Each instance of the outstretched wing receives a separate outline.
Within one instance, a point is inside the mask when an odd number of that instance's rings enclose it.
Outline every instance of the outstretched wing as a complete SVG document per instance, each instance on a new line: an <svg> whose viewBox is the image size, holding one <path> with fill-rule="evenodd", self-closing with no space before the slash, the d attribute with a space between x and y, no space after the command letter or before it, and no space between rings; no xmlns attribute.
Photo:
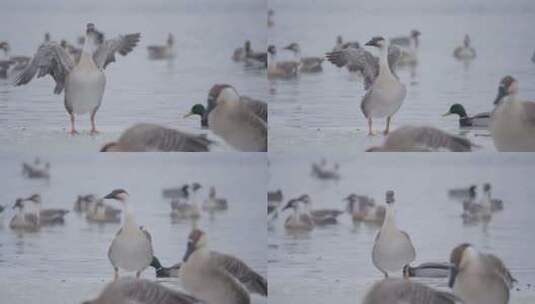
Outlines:
<svg viewBox="0 0 535 304"><path fill-rule="evenodd" d="M388 61L389 67L392 73L398 78L399 78L395 72L397 65L402 54L402 52L400 48L394 45L390 45L388 51Z"/></svg>
<svg viewBox="0 0 535 304"><path fill-rule="evenodd" d="M29 83L37 73L37 78L50 74L57 84L54 90L54 94L60 94L63 90L67 74L71 71L74 66L73 58L58 44L54 42L47 42L40 46L29 64L21 73L16 76L14 83L15 87Z"/></svg>
<svg viewBox="0 0 535 304"><path fill-rule="evenodd" d="M357 48L349 47L342 50L331 52L326 54L327 60L338 67L347 66L352 71L360 71L364 78L364 86L366 90L370 88L378 74L379 70L379 66L377 58L373 56L370 52L362 48Z"/></svg>
<svg viewBox="0 0 535 304"><path fill-rule="evenodd" d="M97 66L102 69L106 68L108 64L116 61L115 56L116 51L123 56L125 56L132 51L134 47L136 47L140 39L140 33L135 33L133 34L120 35L113 39L107 40L102 43L95 52L93 58Z"/></svg>

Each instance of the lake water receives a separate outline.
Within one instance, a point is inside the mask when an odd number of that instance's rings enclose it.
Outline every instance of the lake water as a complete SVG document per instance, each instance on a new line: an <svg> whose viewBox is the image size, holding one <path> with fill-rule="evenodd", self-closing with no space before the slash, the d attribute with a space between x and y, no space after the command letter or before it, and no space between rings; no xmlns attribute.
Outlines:
<svg viewBox="0 0 535 304"><path fill-rule="evenodd" d="M482 251L497 254L520 282L511 293L511 304L535 303L535 262L533 258L535 239L532 232L535 228L533 199L535 192L531 182L535 176L535 158L530 155L505 155L485 154L428 156L409 153L402 158L397 155L362 155L356 158L347 153L325 155L284 153L280 154L273 153L270 157L269 190L282 189L286 201L307 192L311 196L314 208L345 208L344 198L351 193L371 196L380 204L384 204L385 191L394 189L396 197L395 209L397 226L409 234L416 249L416 260L413 265L425 262L448 262L451 249L460 243L470 242ZM268 234L268 261L270 292L270 303L322 303L353 304L360 303L369 288L384 276L372 265L371 252L378 226L359 224L354 225L348 214L341 215L339 224L312 230L304 233L293 233L286 230L282 224L290 212L281 213ZM495 214L487 225L464 225L461 218L462 204L447 198L448 189L490 182L493 186L493 196L504 201L504 210ZM341 179L337 182L316 180L310 176L310 163L318 161L324 155L330 162L339 162ZM423 283L436 288L447 290L447 279L426 279Z"/></svg>
<svg viewBox="0 0 535 304"><path fill-rule="evenodd" d="M208 195L209 186L214 185L219 196L227 198L230 210L212 217L203 212L197 226L206 231L212 249L239 257L262 275L267 276L266 253L266 230L263 224L265 220L265 200L266 186L265 159L263 155L222 153L202 156L192 154L158 155L154 154L109 156L95 154L71 155L67 154L41 155L42 160L50 161L52 167L50 182L24 179L21 175L21 161L33 161L33 155L0 154L1 171L0 177L3 182L3 190L0 194L0 204L8 206L0 224L0 291L2 303L78 303L94 298L113 277L113 270L107 256L108 247L121 224L96 225L88 223L85 219L72 211L66 215L66 223L62 226L46 227L35 233L18 234L8 227L12 214L11 206L17 197L26 197L33 193L40 193L45 208L63 208L71 210L77 195L91 193L102 196L117 188L125 188L130 194L130 206L137 224L145 227L152 235L154 252L166 267L182 260L192 223L188 221L171 222L169 201L161 196L162 188L179 186L185 183L198 182L205 187L199 198L203 201ZM142 278L155 279L155 273L151 267L142 273ZM180 288L180 282L172 280L166 283L169 287ZM267 303L265 298L252 296L253 303ZM135 274L121 272L122 276Z"/></svg>
<svg viewBox="0 0 535 304"><path fill-rule="evenodd" d="M493 1L480 0L464 1L434 1L413 0L396 3L389 1L355 1L271 0L270 5L275 11L275 26L268 31L269 43L280 48L292 42L298 42L301 46L303 56L322 56L334 47L336 35L342 35L346 41L359 41L361 46L374 36L390 37L407 34L414 28L421 32L418 54L419 63L412 78L410 70L401 68L397 71L401 80L407 87L407 96L402 107L392 119L394 129L402 125L431 125L454 134L460 134L457 120L453 117L441 117L453 103L463 103L469 115L491 110L500 79L509 73L519 80L520 96L532 100L535 95L535 65L531 61L535 46L532 29L535 15L535 2L526 0L509 1L505 0ZM292 81L270 81L270 123L269 142L271 151L362 151L371 146L382 143L384 136L378 135L370 138L367 134L367 123L360 109L361 98L365 94L361 80L325 61L323 73L303 75ZM461 44L465 33L469 34L479 56L468 66L456 61L452 55L454 48ZM483 148L477 151L496 150L486 130L474 130L465 135ZM386 122L381 119L374 122L374 129L381 132ZM281 49L279 61L294 56Z"/></svg>
<svg viewBox="0 0 535 304"><path fill-rule="evenodd" d="M98 151L104 143L115 140L125 128L139 122L150 122L195 133L206 133L213 138L211 132L201 129L198 118L182 119L194 103L205 103L210 88L217 83L227 83L233 85L241 94L266 101L267 89L265 72L244 69L243 65L234 63L230 58L234 49L242 46L245 40L250 39L254 50L265 49L266 38L265 21L265 2L259 0L249 1L239 0L191 2L147 1L118 1L111 5L108 1L100 0L89 3L82 1L52 0L43 5L39 1L27 0L23 1L5 0L0 5L0 39L11 43L12 54L32 56L44 38L44 33L49 32L54 40L67 39L72 45L85 30L86 23L92 22L110 38L120 34L139 32L143 35L138 46L127 57L117 56L117 61L106 68L107 83L102 105L96 116L97 127L102 133L94 138L88 135L90 129L89 115L77 117L77 126L82 135L73 137L66 134L70 126L68 115L64 108L62 95L53 95L53 80L49 77L33 81L24 87L13 87L7 82L0 81L0 141L6 151L23 151L37 148L41 151ZM173 61L149 61L146 49L148 45L165 43L169 32L174 33L177 56ZM230 150L224 145L219 145L216 150Z"/></svg>

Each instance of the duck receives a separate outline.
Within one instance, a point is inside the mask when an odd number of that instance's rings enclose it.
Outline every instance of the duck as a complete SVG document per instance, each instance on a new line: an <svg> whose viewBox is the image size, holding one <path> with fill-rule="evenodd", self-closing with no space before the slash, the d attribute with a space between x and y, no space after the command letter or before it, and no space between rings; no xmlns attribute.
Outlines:
<svg viewBox="0 0 535 304"><path fill-rule="evenodd" d="M386 126L383 134L388 135L390 128L391 118L401 107L406 96L407 92L406 86L401 82L395 73L394 69L400 57L401 51L398 47L389 45L388 41L378 35L369 41L365 45L378 48L380 53L379 60L370 53L362 48L357 48L349 47L339 51L327 53L326 57L330 62L338 67L351 66L356 70L361 72L364 78L364 86L366 93L361 101L361 110L368 122L368 135L374 135L373 128L373 118L381 118L386 117Z"/></svg>
<svg viewBox="0 0 535 304"><path fill-rule="evenodd" d="M413 267L407 264L403 269L403 277L406 278L448 278L451 270L451 263L427 263L423 263L419 265Z"/></svg>
<svg viewBox="0 0 535 304"><path fill-rule="evenodd" d="M480 146L473 143L468 139L460 136L452 135L434 127L426 126L414 126L406 125L398 128L386 137L382 145L368 148L366 152L469 152Z"/></svg>
<svg viewBox="0 0 535 304"><path fill-rule="evenodd" d="M104 204L103 199L95 200L87 210L86 218L89 222L104 223L120 223L121 221L120 215L123 210L116 208Z"/></svg>
<svg viewBox="0 0 535 304"><path fill-rule="evenodd" d="M229 304L248 304L251 302L249 293L244 285L231 274L216 263L212 262L211 254L208 245L207 237L205 232L199 229L193 229L189 235L187 247L179 273L183 288L192 295L206 303Z"/></svg>
<svg viewBox="0 0 535 304"><path fill-rule="evenodd" d="M203 205L203 209L209 211L223 211L228 209L228 203L226 199L217 197L215 187L211 186L209 190L209 195L208 199L206 199Z"/></svg>
<svg viewBox="0 0 535 304"><path fill-rule="evenodd" d="M535 102L522 100L518 98L518 81L513 77L508 75L501 79L496 99L494 103L496 106L492 113L489 128L494 145L499 152L535 152Z"/></svg>
<svg viewBox="0 0 535 304"><path fill-rule="evenodd" d="M417 55L419 44L419 39L421 32L413 28L408 36L402 36L394 37L390 39L390 44L398 46L402 48L402 52L398 64L401 65L416 65L418 62L418 53Z"/></svg>
<svg viewBox="0 0 535 304"><path fill-rule="evenodd" d="M471 42L470 35L466 34L463 41L463 46L458 46L460 47L455 48L453 55L456 59L461 60L472 60L476 58L477 54L476 55L476 50L471 46Z"/></svg>
<svg viewBox="0 0 535 304"><path fill-rule="evenodd" d="M69 210L56 208L52 209L44 209L40 206L42 206L42 200L40 194L33 194L27 198L23 199L23 202L31 202L32 206L31 210L34 210L34 213L37 213L39 220L39 224L42 226L46 225L50 225L63 224L65 220L64 219L65 215L70 212Z"/></svg>
<svg viewBox="0 0 535 304"><path fill-rule="evenodd" d="M460 116L458 121L460 127L479 127L488 128L490 121L490 112L479 113L473 116L468 116L464 107L461 104L457 103L451 106L448 112L444 113L443 116L444 117L454 114Z"/></svg>
<svg viewBox="0 0 535 304"><path fill-rule="evenodd" d="M483 304L504 304L509 303L510 295L510 290L516 280L513 277L503 262L496 255L480 253L472 244L464 243L457 246L451 251L450 258L450 262L452 266L450 273L448 286L452 289L454 293L466 303Z"/></svg>
<svg viewBox="0 0 535 304"><path fill-rule="evenodd" d="M343 201L347 201L346 210L351 216L354 222L364 222L382 224L384 220L386 212L386 208L380 205L376 205L373 199L369 197L352 193L347 196Z"/></svg>
<svg viewBox="0 0 535 304"><path fill-rule="evenodd" d="M23 163L22 166L23 167L22 171L22 175L28 178L33 179L49 179L50 177L50 163L46 162L42 168L41 168L40 164L33 164Z"/></svg>
<svg viewBox="0 0 535 304"><path fill-rule="evenodd" d="M188 133L151 123L138 123L128 128L122 133L117 141L107 143L100 148L100 152L208 152L213 142L204 135L200 135Z"/></svg>
<svg viewBox="0 0 535 304"><path fill-rule="evenodd" d="M122 206L123 212L122 226L113 239L108 250L108 257L114 270L114 280L119 279L119 269L131 272L136 272L136 278L139 278L143 270L151 264L153 255L152 239L148 231L137 225L134 219L133 214L128 207L129 194L123 189L115 189L103 198L118 201Z"/></svg>
<svg viewBox="0 0 535 304"><path fill-rule="evenodd" d="M300 62L299 72L304 73L315 73L323 71L322 62L326 59L322 57L301 57L301 48L299 44L294 42L283 48L286 50L288 50L294 53L295 59L296 61Z"/></svg>
<svg viewBox="0 0 535 304"><path fill-rule="evenodd" d="M246 41L244 47L244 57L243 61L245 62L245 66L251 68L256 68L265 69L267 66L267 53L265 52L255 52L252 50L250 41Z"/></svg>
<svg viewBox="0 0 535 304"><path fill-rule="evenodd" d="M317 163L313 163L311 167L312 167L312 171L311 172L312 176L317 178L321 180L339 180L340 178L339 169L339 165L335 163L332 169L327 168L327 163L325 159L322 159L319 164Z"/></svg>
<svg viewBox="0 0 535 304"><path fill-rule="evenodd" d="M92 300L83 302L83 304L129 304L133 303L140 304L201 304L202 302L191 296L181 292L166 287L161 284L149 280L134 278L121 278L108 284L103 290L97 298Z"/></svg>
<svg viewBox="0 0 535 304"><path fill-rule="evenodd" d="M55 42L46 42L41 45L24 71L17 76L14 82L15 87L27 84L37 75L38 78L49 74L55 82L54 94L60 94L65 89L65 108L69 115L71 124L70 135L79 134L75 127L75 115L90 113L91 134L98 133L95 123L95 116L101 104L106 84L104 69L111 63L115 61L115 52L125 56L135 48L140 38L140 33L121 35L114 39L103 41L102 35L98 33L93 23L88 23L86 27L86 36L80 59L76 64L68 52Z"/></svg>
<svg viewBox="0 0 535 304"><path fill-rule="evenodd" d="M301 63L296 61L277 61L276 59L277 51L275 45L269 45L267 51L269 57L267 69L268 79L290 79L297 78L299 70Z"/></svg>
<svg viewBox="0 0 535 304"><path fill-rule="evenodd" d="M487 222L492 219L492 208L489 196L488 195L484 196L480 203L475 202L477 194L475 188L471 188L469 198L463 201L463 212L462 217L465 223L472 223L482 221Z"/></svg>
<svg viewBox="0 0 535 304"><path fill-rule="evenodd" d="M198 219L201 215L197 199L197 192L203 187L198 183L194 183L191 185L184 185L182 190L185 195L182 199L175 200L171 202L171 217L176 218L183 219L187 218L194 219ZM191 193L189 192L191 187Z"/></svg>
<svg viewBox="0 0 535 304"><path fill-rule="evenodd" d="M453 199L457 199L462 200L467 199L470 197L471 193L476 191L477 187L477 185L471 185L468 187L464 188L455 188L448 190L448 196Z"/></svg>
<svg viewBox="0 0 535 304"><path fill-rule="evenodd" d="M263 152L267 151L267 124L260 115L247 104L243 103L236 89L230 85L226 84L216 84L209 91L206 110L202 105L198 104L194 105L189 113L184 116L186 118L196 114L206 117L209 129L216 135L220 137L228 144L232 147L240 151L247 152Z"/></svg>
<svg viewBox="0 0 535 304"><path fill-rule="evenodd" d="M5 41L0 41L0 51L1 49L3 54L0 58L0 79L11 79L15 75L16 75L26 68L30 60L30 58L26 56L13 56L10 54L11 48L9 43Z"/></svg>
<svg viewBox="0 0 535 304"><path fill-rule="evenodd" d="M365 304L427 304L459 304L464 303L457 297L455 295L448 292L436 290L421 283L406 279L400 278L386 278L374 284L366 294L362 303Z"/></svg>
<svg viewBox="0 0 535 304"><path fill-rule="evenodd" d="M83 195L78 195L77 198L74 203L73 210L78 213L82 213L87 211L96 200L97 200L95 195L93 194L87 194Z"/></svg>
<svg viewBox="0 0 535 304"><path fill-rule="evenodd" d="M387 277L389 272L401 271L405 265L408 265L415 260L416 252L409 235L405 232L398 229L396 225L393 205L395 201L394 195L394 191L390 190L386 192L386 205L387 205L385 218L381 228L375 239L372 252L372 260L375 267Z"/></svg>
<svg viewBox="0 0 535 304"><path fill-rule="evenodd" d="M11 218L9 225L10 229L19 231L23 231L34 232L39 230L41 226L40 227L39 216L34 213L26 213L24 205L21 199L17 199L14 205L13 204L13 209L16 210L16 214Z"/></svg>
<svg viewBox="0 0 535 304"><path fill-rule="evenodd" d="M164 188L162 191L162 195L164 198L173 199L178 199L187 197L188 194L187 189L189 186L188 184L184 184L179 187Z"/></svg>
<svg viewBox="0 0 535 304"><path fill-rule="evenodd" d="M305 210L311 217L313 221L314 225L319 226L329 225L338 223L337 217L344 212L336 209L317 209L313 210L311 207L312 203L310 196L308 194L304 194L297 198L299 201L303 203Z"/></svg>
<svg viewBox="0 0 535 304"><path fill-rule="evenodd" d="M300 206L300 201L297 199L290 199L281 211L289 209L293 209L293 214L290 215L286 220L284 225L286 229L291 230L299 230L308 231L313 230L314 226L314 222L310 214L304 210L304 206Z"/></svg>
<svg viewBox="0 0 535 304"><path fill-rule="evenodd" d="M503 210L504 206L503 205L503 200L494 198L492 198L492 187L490 183L484 183L483 186L484 195L486 196L489 201L490 199L491 206L491 210L492 212L499 211Z"/></svg>
<svg viewBox="0 0 535 304"><path fill-rule="evenodd" d="M173 33L169 33L167 39L166 44L164 45L151 45L147 46L148 54L149 59L154 60L158 60L171 59L175 57L174 41L175 41Z"/></svg>

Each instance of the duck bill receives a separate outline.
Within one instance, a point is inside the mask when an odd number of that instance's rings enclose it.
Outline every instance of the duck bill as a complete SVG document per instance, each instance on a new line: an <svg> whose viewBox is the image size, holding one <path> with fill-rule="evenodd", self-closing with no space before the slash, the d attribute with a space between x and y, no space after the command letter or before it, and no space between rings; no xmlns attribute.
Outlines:
<svg viewBox="0 0 535 304"><path fill-rule="evenodd" d="M195 247L192 241L188 242L187 248L185 254L183 258L183 262L187 262L187 261L191 255L195 250Z"/></svg>
<svg viewBox="0 0 535 304"><path fill-rule="evenodd" d="M451 112L447 112L443 114L442 113L442 117L446 117L452 114Z"/></svg>
<svg viewBox="0 0 535 304"><path fill-rule="evenodd" d="M195 115L191 112L188 113L183 116L183 118L187 118L193 116L191 115Z"/></svg>
<svg viewBox="0 0 535 304"><path fill-rule="evenodd" d="M458 270L456 266L452 265L450 271L450 273L448 285L452 289L455 283L456 277L457 276Z"/></svg>
<svg viewBox="0 0 535 304"><path fill-rule="evenodd" d="M497 96L494 102L494 105L498 105L500 103L501 99L507 95L506 90L503 86L500 86L498 92Z"/></svg>

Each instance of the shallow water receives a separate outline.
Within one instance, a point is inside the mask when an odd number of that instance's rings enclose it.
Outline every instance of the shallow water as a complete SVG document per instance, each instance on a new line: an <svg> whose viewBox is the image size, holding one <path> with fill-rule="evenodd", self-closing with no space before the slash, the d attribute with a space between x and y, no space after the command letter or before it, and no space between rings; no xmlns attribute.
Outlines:
<svg viewBox="0 0 535 304"><path fill-rule="evenodd" d="M34 156L26 154L20 156L0 154L1 168L0 177L3 182L3 190L0 194L1 205L9 205L2 217L0 228L0 291L2 303L77 303L94 298L113 277L113 271L107 256L108 247L121 224L92 225L72 211L66 215L66 222L63 226L47 227L36 233L17 234L8 227L12 212L10 206L17 197L26 197L33 193L41 193L44 207L72 209L74 201L79 194L93 193L102 196L119 187L126 189L130 194L130 206L137 224L145 227L152 235L154 251L165 267L182 260L192 223L188 221L172 222L169 215L170 209L169 202L161 196L161 189L197 181L205 187L199 198L202 202L208 196L208 186L215 185L219 196L227 198L230 210L211 217L206 212L202 214L198 227L206 231L212 249L238 256L259 273L267 276L266 253L266 227L257 224L265 221L265 188L266 181L264 156L253 154L223 154L199 156L191 154L160 155L150 154L143 155L123 154L119 156L58 154L54 155L41 155L42 159L51 162L52 168L50 182L22 179L20 172L21 161L31 161ZM155 274L151 267L142 273L142 278L155 279ZM165 284L174 288L180 288L180 282L176 280ZM253 303L266 303L266 299L254 296ZM120 275L133 276L132 272Z"/></svg>
<svg viewBox="0 0 535 304"><path fill-rule="evenodd" d="M393 128L403 125L431 125L454 134L460 134L457 120L452 116L444 118L440 116L454 103L462 103L470 115L491 110L500 79L509 73L519 80L521 97L531 99L535 97L535 65L530 61L535 47L532 30L535 13L535 3L531 1L431 1L411 0L396 4L391 1L356 1L339 0L326 3L319 1L292 1L272 0L269 5L276 11L276 25L268 31L269 43L281 48L293 41L300 43L303 56L322 56L334 47L336 35L342 35L346 41L357 40L362 45L375 35L390 37L408 34L411 29L417 29L422 33L418 53L419 64L414 71L414 78L408 68L397 69L400 79L407 87L407 96L402 107L393 118ZM367 123L359 108L364 91L361 79L325 61L323 73L303 75L292 81L270 81L270 125L269 142L271 151L300 151L312 149L322 151L363 151L368 147L382 143L383 135L367 137ZM467 66L452 57L453 49L461 44L465 33L469 33L479 57ZM496 150L486 130L472 130L466 136L483 147L477 151ZM381 119L374 122L374 129L379 132L384 129L385 121ZM280 50L280 60L292 58L290 53Z"/></svg>
<svg viewBox="0 0 535 304"><path fill-rule="evenodd" d="M26 86L14 88L6 81L0 81L0 141L6 151L21 151L37 148L41 151L98 151L104 143L115 140L124 129L138 122L151 122L195 133L207 133L213 138L211 132L201 129L198 118L182 119L194 103L205 103L209 89L216 83L227 83L233 85L241 94L266 101L267 85L264 72L244 69L243 65L234 63L230 58L234 49L243 45L246 39L250 39L254 50L265 49L266 35L265 26L265 3L261 1L228 0L224 4L219 1L148 3L139 0L136 5L124 0L110 6L105 0L79 3L65 0L52 0L43 7L30 1L15 1L9 0L0 4L0 40L6 40L11 44L12 54L32 56L43 39L44 32L50 32L53 40L66 39L74 45L77 37L83 33L86 22L92 22L110 38L123 33L139 32L143 35L138 46L127 57L117 56L117 61L106 68L107 85L101 107L96 115L97 127L102 133L94 138L88 135L90 127L88 114L77 117L77 128L83 134L73 138L66 133L70 126L63 102L63 95L53 95L53 80L49 77L33 81ZM173 61L149 61L146 48L149 44L164 44L169 32L174 33L177 56ZM220 144L215 150L230 150L226 145Z"/></svg>
<svg viewBox="0 0 535 304"><path fill-rule="evenodd" d="M535 262L533 258L535 238L531 232L535 227L532 217L535 207L532 203L535 192L531 182L535 176L534 156L527 155L511 155L479 154L456 156L443 155L430 157L425 155L408 154L401 158L396 155L361 155L358 159L342 153L326 156L330 162L339 162L341 179L337 182L316 180L310 176L310 164L320 158L318 154L298 155L273 153L270 158L269 190L282 189L285 202L306 192L311 196L314 208L346 208L342 199L351 193L373 196L377 203L384 204L385 190L394 190L396 195L396 219L398 227L409 234L416 249L416 260L413 265L425 262L448 262L451 248L463 242L470 242L482 251L493 253L500 257L519 281L518 288L512 291L512 304L535 302ZM325 303L354 304L360 302L371 285L382 278L382 274L372 265L371 251L378 226L353 223L347 214L340 215L340 224L303 233L291 233L282 226L289 213L283 212L268 233L268 265L271 303ZM489 181L493 186L493 196L504 200L504 211L495 214L488 224L464 225L461 218L462 204L447 198L447 190L451 188L466 187L473 183L480 185ZM447 289L447 279L428 279L423 282L436 288Z"/></svg>

